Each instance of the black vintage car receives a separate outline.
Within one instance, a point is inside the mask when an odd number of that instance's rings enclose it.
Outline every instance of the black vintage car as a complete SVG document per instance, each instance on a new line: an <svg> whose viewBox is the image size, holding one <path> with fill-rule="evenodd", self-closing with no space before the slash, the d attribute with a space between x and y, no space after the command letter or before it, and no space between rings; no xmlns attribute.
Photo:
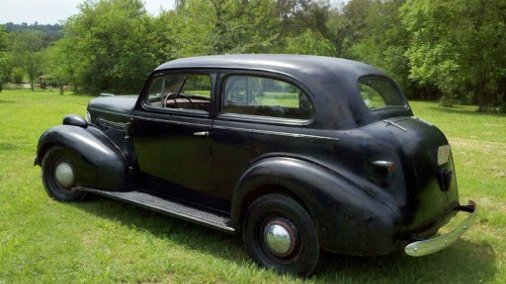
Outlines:
<svg viewBox="0 0 506 284"><path fill-rule="evenodd" d="M89 104L87 119L72 114L63 119L63 125L50 128L40 138L35 163L41 166L43 183L50 196L60 201L80 201L90 192L131 203L233 234L241 234L248 253L260 265L299 275L308 275L314 270L321 250L344 254L365 256L389 254L403 248L408 255L421 256L436 252L450 245L466 230L476 217L476 208L472 200L465 206L459 204L455 171L450 146L439 128L414 116L398 85L383 73L365 64L336 58L289 55L225 55L180 59L163 64L152 72L139 96L110 96L93 99ZM449 234L430 238L459 211L471 212L470 216Z"/></svg>

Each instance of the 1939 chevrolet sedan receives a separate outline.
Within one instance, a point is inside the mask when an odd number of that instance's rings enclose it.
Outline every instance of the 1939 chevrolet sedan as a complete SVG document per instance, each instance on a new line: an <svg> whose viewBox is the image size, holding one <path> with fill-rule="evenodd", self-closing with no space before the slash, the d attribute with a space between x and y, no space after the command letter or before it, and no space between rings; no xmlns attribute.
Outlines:
<svg viewBox="0 0 506 284"><path fill-rule="evenodd" d="M180 59L163 64L152 72L139 96L110 96L93 99L89 104L87 119L74 115L65 116L63 125L50 128L41 136L35 161L42 169L42 179L49 196L62 201L80 201L89 192L135 204L176 217L234 234L241 234L248 253L260 265L299 275L308 275L315 269L321 250L344 254L365 256L389 254L403 248L408 255L421 256L433 253L450 245L466 230L476 217L475 205L471 200L468 205L459 205L455 171L450 147L443 133L433 125L415 117L397 84L383 73L365 64L336 58L290 55L225 55ZM467 219L448 234L432 238L438 229L448 222L459 211L469 212Z"/></svg>

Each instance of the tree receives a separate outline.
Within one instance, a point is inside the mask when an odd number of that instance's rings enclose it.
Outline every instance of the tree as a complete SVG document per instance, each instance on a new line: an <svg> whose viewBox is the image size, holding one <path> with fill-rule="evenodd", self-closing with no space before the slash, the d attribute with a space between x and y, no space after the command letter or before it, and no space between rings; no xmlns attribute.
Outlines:
<svg viewBox="0 0 506 284"><path fill-rule="evenodd" d="M409 78L409 61L405 53L409 46L410 35L402 25L399 9L406 0L381 1L376 0L369 3L366 16L363 20L362 30L359 37L350 49L351 57L358 60L366 62L384 70L393 76L408 93L408 97L420 97L414 89L414 82Z"/></svg>
<svg viewBox="0 0 506 284"><path fill-rule="evenodd" d="M248 1L226 0L212 0L211 3L215 18L214 26L212 32L212 54L235 53L270 53L279 51L279 23L278 19L274 18L274 5L272 1L268 0L252 0Z"/></svg>
<svg viewBox="0 0 506 284"><path fill-rule="evenodd" d="M2 91L4 82L7 81L9 75L9 71L7 59L8 39L8 35L2 27L0 25L0 92Z"/></svg>
<svg viewBox="0 0 506 284"><path fill-rule="evenodd" d="M165 56L161 58L165 61L176 58L200 55L204 55L212 53L212 49L213 29L215 25L215 14L212 6L209 1L201 0L191 0L189 1L181 1L176 11L168 11L161 14L155 21L155 31L153 34L156 44L161 46L164 51Z"/></svg>
<svg viewBox="0 0 506 284"><path fill-rule="evenodd" d="M73 69L72 65L66 64L67 62L64 61L65 57L64 53L66 49L63 48L67 42L64 40L60 40L54 45L42 51L41 54L44 64L42 69L45 75L49 75L54 78L60 90L60 94L63 95L64 93L64 85L68 84L71 80L72 70Z"/></svg>
<svg viewBox="0 0 506 284"><path fill-rule="evenodd" d="M270 0L214 0L208 1L202 0L177 1L177 9L173 18L165 17L165 27L169 29L172 27L173 40L180 49L180 56L232 53L265 53L280 52L283 48L280 41L279 26L279 20L275 16L275 3Z"/></svg>
<svg viewBox="0 0 506 284"><path fill-rule="evenodd" d="M326 30L325 23L327 22L329 14L329 6L328 1L302 0L276 0L276 7L275 11L281 21L281 32L283 36L294 36L302 34L308 29L325 34Z"/></svg>
<svg viewBox="0 0 506 284"><path fill-rule="evenodd" d="M81 5L79 14L70 18L63 27L64 37L45 52L31 51L36 57L24 56L35 63L42 53L46 59L45 70L63 83L70 82L89 93L104 91L119 92L131 92L139 90L147 74L160 63L177 58L199 55L233 53L291 53L333 56L356 59L377 66L393 76L404 88L411 98L442 98L442 102L451 102L456 99L480 104L480 110L506 110L506 26L505 22L506 0L460 0L450 1L428 0L191 0L175 0L176 8L154 17L147 15L141 0L89 0Z"/></svg>
<svg viewBox="0 0 506 284"><path fill-rule="evenodd" d="M12 59L15 65L22 68L27 74L30 81L31 89L33 92L35 81L38 75L40 75L42 65L40 52L45 46L46 42L44 33L36 30L22 30L24 31L12 33L12 38L13 38L11 47Z"/></svg>
<svg viewBox="0 0 506 284"><path fill-rule="evenodd" d="M424 84L435 84L443 93L443 104L450 104L457 99L470 99L479 103L479 112L489 109L506 111L506 25L505 21L506 7L506 1L470 0L440 1L436 0L410 0L402 7L402 16L403 24L411 35L410 46L407 52L410 66L410 77Z"/></svg>
<svg viewBox="0 0 506 284"><path fill-rule="evenodd" d="M353 58L352 47L364 38L364 31L366 27L366 21L372 0L351 0L344 5L341 10L334 10L333 17L327 24L328 29L332 32L332 37L338 53L337 56L348 58Z"/></svg>
<svg viewBox="0 0 506 284"><path fill-rule="evenodd" d="M79 14L68 19L64 26L65 38L58 45L61 50L60 55L67 66L71 66L72 70L67 69L65 76L87 93L98 93L102 91L121 92L138 92L143 84L146 76L158 63L152 41L154 37L147 36L152 28L149 18L140 0L102 0L97 2L88 1L81 4Z"/></svg>
<svg viewBox="0 0 506 284"><path fill-rule="evenodd" d="M325 56L331 56L335 55L336 51L334 45L330 41L325 38L317 31L315 32L309 29L308 28L305 32L298 36L287 38L287 46L286 50L288 53L299 54L305 54Z"/></svg>
<svg viewBox="0 0 506 284"><path fill-rule="evenodd" d="M13 83L20 84L22 83L25 76L25 71L20 67L13 67L11 71L11 78L10 78Z"/></svg>

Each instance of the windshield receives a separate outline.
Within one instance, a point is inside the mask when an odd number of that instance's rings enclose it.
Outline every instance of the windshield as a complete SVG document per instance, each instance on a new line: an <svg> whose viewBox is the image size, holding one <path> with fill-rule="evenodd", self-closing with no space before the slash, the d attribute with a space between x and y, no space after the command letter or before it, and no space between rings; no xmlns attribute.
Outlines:
<svg viewBox="0 0 506 284"><path fill-rule="evenodd" d="M405 107L406 103L402 95L399 91L396 85L390 81L384 78L380 77L364 77L360 79L358 83L361 97L366 106L371 110L375 110L380 109L391 107Z"/></svg>

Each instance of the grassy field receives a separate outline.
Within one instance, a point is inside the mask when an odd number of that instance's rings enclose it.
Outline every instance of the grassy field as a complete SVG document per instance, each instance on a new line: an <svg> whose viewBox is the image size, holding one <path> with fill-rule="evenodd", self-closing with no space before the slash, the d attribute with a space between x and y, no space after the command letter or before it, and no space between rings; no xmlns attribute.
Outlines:
<svg viewBox="0 0 506 284"><path fill-rule="evenodd" d="M87 103L91 97L68 95L61 96L56 92L4 91L0 95L0 283L33 282L65 283L70 282L214 282L242 283L302 282L302 280L258 268L249 259L239 240L231 236L135 207L95 196L84 203L68 204L56 202L46 196L40 178L40 168L32 166L38 136L48 127L59 124L64 115L70 113L84 114ZM445 251L421 258L411 258L400 253L384 257L366 258L339 256L325 256L313 277L307 282L379 283L506 283L506 116L474 113L475 108L467 105L445 110L434 103L412 102L412 107L418 116L435 124L447 134L452 145L457 169L461 201L473 199L480 205L480 220L459 241Z"/></svg>

